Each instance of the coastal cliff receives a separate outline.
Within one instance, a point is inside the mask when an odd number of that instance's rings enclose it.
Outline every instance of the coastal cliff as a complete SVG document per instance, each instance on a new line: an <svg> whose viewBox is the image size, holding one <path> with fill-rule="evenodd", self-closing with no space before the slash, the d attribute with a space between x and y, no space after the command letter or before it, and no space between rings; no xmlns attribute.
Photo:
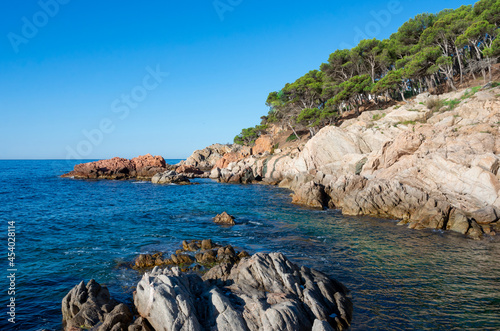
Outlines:
<svg viewBox="0 0 500 331"><path fill-rule="evenodd" d="M400 224L407 224L410 228L421 229L425 228L451 230L476 238L481 237L483 233L494 234L499 231L500 201L500 176L499 172L500 158L500 88L487 87L480 89L468 89L436 96L424 93L405 103L382 110L366 111L358 117L344 121L340 126L326 126L302 146L245 157L224 167L214 167L210 177L222 182L251 182L260 181L288 188L294 191L292 202L311 207L340 209L345 215L370 215L401 220Z"/></svg>

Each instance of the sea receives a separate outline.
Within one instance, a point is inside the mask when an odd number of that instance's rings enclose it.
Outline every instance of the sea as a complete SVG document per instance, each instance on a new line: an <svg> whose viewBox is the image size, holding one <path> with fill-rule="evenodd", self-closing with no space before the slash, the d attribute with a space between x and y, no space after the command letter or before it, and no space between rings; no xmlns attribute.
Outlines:
<svg viewBox="0 0 500 331"><path fill-rule="evenodd" d="M291 204L290 191L272 186L223 184L207 179L196 179L197 186L156 185L142 181L78 180L60 177L75 165L89 160L0 160L0 305L0 330L62 330L61 300L78 283L92 279L107 286L115 299L131 305L134 288L142 275L128 266L140 253L173 252L185 240L210 238L219 244L230 244L249 253L264 252L282 252L295 263L317 269L342 282L350 291L354 307L352 330L500 330L500 237L485 236L482 240L473 240L456 233L430 230L413 230L397 225L397 220L344 216L337 210L313 210ZM237 226L221 227L213 223L212 217L224 211L236 216ZM168 160L172 165L180 160Z"/></svg>

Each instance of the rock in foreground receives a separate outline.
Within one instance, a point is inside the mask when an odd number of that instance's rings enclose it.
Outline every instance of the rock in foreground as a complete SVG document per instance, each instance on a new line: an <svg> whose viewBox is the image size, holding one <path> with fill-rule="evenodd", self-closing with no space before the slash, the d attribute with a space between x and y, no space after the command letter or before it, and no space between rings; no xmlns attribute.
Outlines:
<svg viewBox="0 0 500 331"><path fill-rule="evenodd" d="M238 265L224 264L211 269L202 279L198 274L182 274L178 268L160 270L156 269L151 273L146 273L138 284L134 299L138 313L157 330L291 330L321 330L344 330L349 327L352 316L352 304L347 295L348 291L343 285L321 273L305 267L300 268L288 260L280 253L263 254L259 253L249 258L245 258Z"/></svg>
<svg viewBox="0 0 500 331"><path fill-rule="evenodd" d="M133 316L126 305L120 304L111 298L107 288L98 284L94 280L90 280L86 286L83 281L72 289L64 298L62 302L63 328L67 331L79 330L86 328L95 327L95 331L120 330L127 330L127 327L132 323Z"/></svg>

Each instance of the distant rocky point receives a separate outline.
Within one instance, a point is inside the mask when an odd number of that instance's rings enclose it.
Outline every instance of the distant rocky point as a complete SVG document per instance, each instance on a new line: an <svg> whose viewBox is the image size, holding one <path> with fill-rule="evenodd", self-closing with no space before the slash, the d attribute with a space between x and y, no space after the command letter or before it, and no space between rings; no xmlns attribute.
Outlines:
<svg viewBox="0 0 500 331"><path fill-rule="evenodd" d="M75 165L74 170L66 174L62 175L62 177L85 179L108 179L117 180L137 178L138 179L151 179L155 174L169 170L175 169L175 166L167 165L163 157L159 156L153 156L149 154L131 159L128 159L116 157L111 159L92 162Z"/></svg>

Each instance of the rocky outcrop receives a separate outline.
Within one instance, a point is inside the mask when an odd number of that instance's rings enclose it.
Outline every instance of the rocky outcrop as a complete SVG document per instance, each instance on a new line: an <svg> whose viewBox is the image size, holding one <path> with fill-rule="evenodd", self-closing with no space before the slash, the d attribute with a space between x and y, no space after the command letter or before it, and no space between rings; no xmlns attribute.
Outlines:
<svg viewBox="0 0 500 331"><path fill-rule="evenodd" d="M273 149L273 144L271 136L267 135L263 135L256 139L254 146L252 148L252 153L253 155L262 154L266 152L271 153Z"/></svg>
<svg viewBox="0 0 500 331"><path fill-rule="evenodd" d="M328 207L341 209L344 214L355 215L365 215L401 219L400 223L416 229L430 228L456 231L478 239L484 233L494 234L500 230L500 131L500 87L484 89L472 95L463 91L450 93L440 96L440 100L455 100L459 104L452 109L444 104L438 111L427 108L426 103L432 97L426 92L405 104L375 111L364 112L359 117L345 121L340 127L328 126L322 129L306 143L302 150L286 151L276 154L254 155L230 164L224 169L214 168L210 177L222 182L241 183L243 178L286 187L294 191L293 202L316 208Z"/></svg>
<svg viewBox="0 0 500 331"><path fill-rule="evenodd" d="M239 148L238 145L230 145L214 144L203 149L195 151L191 156L184 161L182 161L179 165L183 165L192 166L200 169L204 171L209 171L215 166L216 162L220 160L225 154L229 153L234 152L235 149Z"/></svg>
<svg viewBox="0 0 500 331"><path fill-rule="evenodd" d="M207 240L182 241L182 249L175 252L177 257L194 253L196 262L205 268L187 268L170 265L162 269L157 266L144 274L134 293L134 305L133 309L110 298L108 289L91 280L86 285L83 281L72 289L62 300L63 330L70 331L85 329L97 331L213 330L346 330L350 326L353 308L347 289L337 281L318 271L295 265L280 253L250 255L244 251L238 252L230 245L222 246ZM163 259L161 254L150 256L141 255L136 261L137 265L153 259ZM139 314L134 317L131 310Z"/></svg>
<svg viewBox="0 0 500 331"><path fill-rule="evenodd" d="M251 148L247 146L233 145L231 151L223 155L223 157L218 160L215 164L214 167L219 168L226 168L230 163L237 162L251 155L252 155L252 148Z"/></svg>
<svg viewBox="0 0 500 331"><path fill-rule="evenodd" d="M191 184L189 180L186 176L182 174L178 174L178 173L172 170L168 171L167 171L160 173L155 174L150 181L154 184L171 184L186 185Z"/></svg>
<svg viewBox="0 0 500 331"><path fill-rule="evenodd" d="M217 267L216 271L207 273L202 279L199 275L181 273L178 268L160 270L156 269L144 275L137 287L134 300L138 313L157 330L270 330L344 330L349 327L352 316L352 304L347 295L348 291L344 286L322 273L304 267L300 268L288 260L280 253L264 254L260 253L244 259L236 265L222 264Z"/></svg>
<svg viewBox="0 0 500 331"><path fill-rule="evenodd" d="M181 165L175 169L175 173L176 172L190 178L201 177L205 174L205 172L200 170L201 169L192 166L186 165Z"/></svg>
<svg viewBox="0 0 500 331"><path fill-rule="evenodd" d="M66 174L62 175L62 177L70 177L80 179L110 179L117 180L137 178L138 179L150 179L157 173L164 171L172 167L172 166L166 164L164 159L160 156L153 156L148 154L146 155L137 157L130 160L117 157L110 159L75 165L74 170Z"/></svg>
<svg viewBox="0 0 500 331"><path fill-rule="evenodd" d="M207 271L207 266L211 267L223 263L236 263L245 257L249 256L247 252L243 251L237 251L230 245L222 246L213 242L209 239L199 240L183 241L181 249L176 250L174 254L159 252L152 254L140 254L134 261L131 266L134 269L142 271L156 267L167 267L179 266L183 268L183 271L192 271L196 272Z"/></svg>
<svg viewBox="0 0 500 331"><path fill-rule="evenodd" d="M236 224L234 220L235 218L227 213L228 212L223 212L223 213L216 215L213 220L214 220L214 223L222 225L234 225Z"/></svg>
<svg viewBox="0 0 500 331"><path fill-rule="evenodd" d="M111 299L107 288L98 284L94 280L90 280L86 286L83 281L72 289L64 298L62 302L63 327L65 331L76 331L84 328L99 331L126 331L133 320L133 316L128 307Z"/></svg>

